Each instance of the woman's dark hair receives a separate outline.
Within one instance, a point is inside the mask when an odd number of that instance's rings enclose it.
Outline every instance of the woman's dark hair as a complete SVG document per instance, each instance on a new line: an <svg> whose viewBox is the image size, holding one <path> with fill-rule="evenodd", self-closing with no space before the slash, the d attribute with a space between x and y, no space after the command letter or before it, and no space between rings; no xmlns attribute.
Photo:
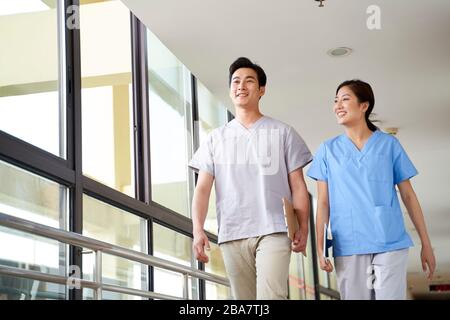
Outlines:
<svg viewBox="0 0 450 320"><path fill-rule="evenodd" d="M355 95L360 103L368 102L369 104L368 108L365 113L365 118L368 128L372 131L378 130L378 127L375 126L369 118L372 111L374 107L375 101L373 90L369 84L358 79L349 80L345 81L339 85L336 91L336 96L338 92L342 87L348 87Z"/></svg>
<svg viewBox="0 0 450 320"><path fill-rule="evenodd" d="M237 59L230 65L229 70L229 85L231 85L232 76L236 70L240 69L241 68L248 68L252 69L256 72L258 79L258 83L260 87L264 87L266 85L267 79L266 75L263 69L258 65L250 61L247 57L241 57Z"/></svg>

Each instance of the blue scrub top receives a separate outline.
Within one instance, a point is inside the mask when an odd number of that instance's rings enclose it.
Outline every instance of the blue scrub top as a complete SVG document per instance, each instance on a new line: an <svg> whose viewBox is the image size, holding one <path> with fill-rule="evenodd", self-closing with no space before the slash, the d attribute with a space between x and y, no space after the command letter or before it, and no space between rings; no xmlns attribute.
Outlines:
<svg viewBox="0 0 450 320"><path fill-rule="evenodd" d="M414 166L399 142L396 138L377 130L369 138L360 151L345 134L340 135L321 144L307 173L313 179L327 182L328 186L331 230L333 239L333 256L339 256L376 253L401 249L413 246L413 242L405 229L402 213L396 190L395 185L414 176L418 173Z"/></svg>

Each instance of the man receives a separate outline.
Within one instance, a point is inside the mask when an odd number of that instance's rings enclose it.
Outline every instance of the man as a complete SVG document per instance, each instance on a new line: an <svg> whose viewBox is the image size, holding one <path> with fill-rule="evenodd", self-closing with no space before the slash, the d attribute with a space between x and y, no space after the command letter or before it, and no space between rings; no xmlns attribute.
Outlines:
<svg viewBox="0 0 450 320"><path fill-rule="evenodd" d="M267 78L263 69L246 58L241 57L230 65L229 74L230 97L235 107L235 119L223 126L212 131L208 136L206 141L195 154L189 166L199 172L192 205L193 235L193 249L196 259L207 264L208 260L205 249L209 250L209 242L203 228L207 212L210 193L214 179L215 183L217 216L219 225L218 240L234 299L286 299L288 291L288 276L291 251L300 252L305 251L308 234L309 199L302 168L312 160L312 155L303 140L292 127L262 114L259 108L259 100L264 95ZM292 201L300 227L296 233L292 242L287 236L282 201L283 196Z"/></svg>

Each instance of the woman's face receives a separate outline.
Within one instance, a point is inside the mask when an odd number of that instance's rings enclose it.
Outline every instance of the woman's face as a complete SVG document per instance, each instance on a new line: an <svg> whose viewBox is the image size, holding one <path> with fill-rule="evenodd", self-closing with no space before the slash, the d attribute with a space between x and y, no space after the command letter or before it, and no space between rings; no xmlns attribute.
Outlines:
<svg viewBox="0 0 450 320"><path fill-rule="evenodd" d="M333 110L335 114L338 124L346 126L350 126L357 125L361 121L365 122L365 112L368 107L368 102L360 103L358 99L350 88L345 86L340 88L336 96L334 105Z"/></svg>

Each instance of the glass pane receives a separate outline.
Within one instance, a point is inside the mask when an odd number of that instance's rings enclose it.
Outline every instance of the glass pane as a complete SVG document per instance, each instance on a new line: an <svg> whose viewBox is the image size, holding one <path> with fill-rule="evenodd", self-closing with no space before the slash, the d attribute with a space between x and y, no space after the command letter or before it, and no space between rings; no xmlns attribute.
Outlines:
<svg viewBox="0 0 450 320"><path fill-rule="evenodd" d="M154 223L153 230L154 256L160 258L190 267L195 265L192 252L192 239L175 231ZM184 280L182 274L158 268L154 268L154 292L164 294L180 297L183 297ZM198 299L198 281L195 279L189 278L189 299Z"/></svg>
<svg viewBox="0 0 450 320"><path fill-rule="evenodd" d="M134 154L131 71L130 11L119 1L103 1L80 5L80 12L82 95L83 173L90 177L132 197L135 197L134 182Z"/></svg>
<svg viewBox="0 0 450 320"><path fill-rule="evenodd" d="M4 131L49 152L65 158L65 112L63 104L59 102L58 87L60 86L59 79L58 24L56 1L47 1L25 0L19 1L8 0L0 2L0 40L1 46L0 71L0 130Z"/></svg>
<svg viewBox="0 0 450 320"><path fill-rule="evenodd" d="M305 287L303 265L302 256L301 254L291 253L291 259L289 269L289 298L292 300L304 300L306 297Z"/></svg>
<svg viewBox="0 0 450 320"><path fill-rule="evenodd" d="M66 291L65 286L53 283L30 279L0 275L0 300L66 300Z"/></svg>
<svg viewBox="0 0 450 320"><path fill-rule="evenodd" d="M94 300L94 290L89 288L82 288L83 292L83 300Z"/></svg>
<svg viewBox="0 0 450 320"><path fill-rule="evenodd" d="M4 162L0 161L0 213L6 214L49 226L66 230L67 204L67 192L66 188L54 182L30 173ZM5 227L0 227L0 265L65 276L66 272L66 260L67 248L65 244L61 244L57 241ZM58 299L65 297L65 286L46 284L39 281L13 278L6 276L0 275L0 296L6 299L32 299L51 298ZM23 293L16 292L12 289L17 289Z"/></svg>
<svg viewBox="0 0 450 320"><path fill-rule="evenodd" d="M210 243L210 247L211 249L209 253L207 251L209 258L209 262L205 266L205 271L223 277L227 277L222 255L219 246L211 242ZM205 282L206 292L206 299L231 299L231 291L229 287L212 282Z"/></svg>
<svg viewBox="0 0 450 320"><path fill-rule="evenodd" d="M333 263L334 269L333 267L333 272L329 273L329 288L334 290L338 291L337 282L337 278L335 268L334 260L332 258L331 262Z"/></svg>
<svg viewBox="0 0 450 320"><path fill-rule="evenodd" d="M198 108L199 118L198 128L199 134L199 143L201 144L205 141L207 134L214 129L227 123L227 110L200 81L197 81ZM213 187L211 191L211 195L209 201L208 214L205 221L204 229L212 233L217 234L217 225L215 188Z"/></svg>
<svg viewBox="0 0 450 320"><path fill-rule="evenodd" d="M0 193L0 212L56 228L66 229L66 218L68 210L67 188L49 180L16 167L2 161L0 161Z"/></svg>
<svg viewBox="0 0 450 320"><path fill-rule="evenodd" d="M319 281L320 285L324 286L324 287L328 288L329 284L328 283L328 277L327 272L322 270L319 267L318 271L319 275Z"/></svg>
<svg viewBox="0 0 450 320"><path fill-rule="evenodd" d="M102 290L102 299L105 300L148 300L148 298L143 297L135 295L124 294L120 293L112 292L104 290L103 292Z"/></svg>
<svg viewBox="0 0 450 320"><path fill-rule="evenodd" d="M227 110L225 106L218 100L215 97L201 82L197 80L197 90L199 121L199 137L200 143L204 142L207 135L209 133L214 129L223 125L227 123Z"/></svg>
<svg viewBox="0 0 450 320"><path fill-rule="evenodd" d="M330 296L326 295L321 293L320 296L320 300L332 300Z"/></svg>
<svg viewBox="0 0 450 320"><path fill-rule="evenodd" d="M151 32L147 31L149 74L149 104L151 147L152 200L185 216L189 216L189 203L187 159L191 136L186 124L186 118L190 113L191 90L190 81L190 73L182 64Z"/></svg>
<svg viewBox="0 0 450 320"><path fill-rule="evenodd" d="M117 208L85 195L83 198L83 235L133 250L147 253L147 224L146 220L123 210ZM148 266L125 259L106 254L102 254L102 268L103 282L105 283L145 290L148 290ZM83 258L83 277L89 280L93 280L93 272L95 261L93 253L86 249ZM109 299L126 299L125 295L112 293L110 294ZM104 295L103 298L108 300L108 295Z"/></svg>
<svg viewBox="0 0 450 320"><path fill-rule="evenodd" d="M307 258L303 257L301 258L303 259L304 275L305 284L306 298L308 300L315 300L314 273L314 268L312 258L313 254L317 254L312 252L311 239L311 230L309 230L307 246L306 253L307 251Z"/></svg>
<svg viewBox="0 0 450 320"><path fill-rule="evenodd" d="M125 294L121 294L104 290L102 292L102 299L105 300L145 300L147 299L140 296L137 296ZM94 300L94 290L92 289L87 288L83 288L83 300Z"/></svg>

